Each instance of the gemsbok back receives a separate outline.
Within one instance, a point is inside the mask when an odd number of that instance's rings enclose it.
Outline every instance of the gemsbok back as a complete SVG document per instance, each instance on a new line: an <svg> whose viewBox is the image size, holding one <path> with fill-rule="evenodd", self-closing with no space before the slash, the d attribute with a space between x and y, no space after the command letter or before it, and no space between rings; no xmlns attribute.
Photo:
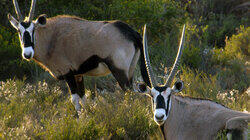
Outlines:
<svg viewBox="0 0 250 140"><path fill-rule="evenodd" d="M177 56L171 71L164 85L157 85L150 63L147 48L146 30L146 26L144 27L143 44L144 52L143 52L146 63L148 75L150 80L150 85L138 84L138 91L145 94L149 95L152 99L152 107L154 114L154 120L160 127L165 139L172 140L208 140L215 139L219 131L224 129L227 130L227 135L228 139L242 139L247 140L247 134L248 122L250 122L250 114L232 110L222 105L212 101L203 99L198 99L176 95L174 94L180 92L183 88L183 82L179 80L174 85L172 88L170 86L172 82L179 64L182 52L184 40L185 30L185 25L184 25L181 38Z"/></svg>
<svg viewBox="0 0 250 140"><path fill-rule="evenodd" d="M52 76L60 80L65 80L71 93L71 100L77 111L81 110L80 102L84 103L85 96L83 78L83 76L104 76L111 73L124 91L128 87L132 87L133 74L138 60L143 49L142 43L142 39L139 33L135 31L128 25L120 21L90 21L73 16L61 15L50 18L46 18L46 15L40 15L36 20L32 20L34 16L36 0L32 0L29 16L24 19L20 11L17 0L13 0L14 5L18 20L9 14L8 13L8 18L11 24L18 32L19 37L22 50L22 57L27 60L31 60L32 59L48 71L49 71ZM141 70L144 81L148 81L145 69L145 63L143 58L141 58Z"/></svg>

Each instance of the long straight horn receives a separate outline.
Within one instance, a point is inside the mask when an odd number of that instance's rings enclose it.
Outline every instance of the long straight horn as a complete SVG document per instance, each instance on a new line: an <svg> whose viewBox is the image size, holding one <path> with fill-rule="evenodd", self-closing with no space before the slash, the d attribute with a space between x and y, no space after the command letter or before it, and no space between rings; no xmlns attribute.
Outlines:
<svg viewBox="0 0 250 140"><path fill-rule="evenodd" d="M147 43L146 28L146 24L144 27L143 36L143 53L145 61L147 72L151 85L151 87L152 89L155 85L156 87L156 81L151 67L148 53L148 49L146 48L148 48Z"/></svg>
<svg viewBox="0 0 250 140"><path fill-rule="evenodd" d="M32 0L31 4L31 8L30 9L28 21L31 21L32 20L34 16L35 8L36 0Z"/></svg>
<svg viewBox="0 0 250 140"><path fill-rule="evenodd" d="M23 17L20 11L19 6L17 0L13 0L14 8L15 6L15 11L17 15L19 21L22 21L23 19Z"/></svg>
<svg viewBox="0 0 250 140"><path fill-rule="evenodd" d="M166 80L165 86L168 87L170 86L175 75L178 67L180 63L180 59L182 54L183 46L185 38L184 36L185 34L185 24L184 24L182 32L182 34L179 46L178 53L173 66L169 76L168 77L167 82Z"/></svg>

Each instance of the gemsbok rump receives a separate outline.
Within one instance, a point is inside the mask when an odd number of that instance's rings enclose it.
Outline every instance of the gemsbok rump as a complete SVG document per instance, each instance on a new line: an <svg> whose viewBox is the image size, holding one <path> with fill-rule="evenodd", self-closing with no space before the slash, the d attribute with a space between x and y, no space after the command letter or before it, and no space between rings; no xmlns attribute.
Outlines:
<svg viewBox="0 0 250 140"><path fill-rule="evenodd" d="M222 105L212 101L203 99L197 99L189 97L185 97L174 94L180 92L183 88L183 82L179 80L174 85L172 88L170 86L180 62L183 47L185 31L185 25L184 25L181 38L177 56L171 71L164 85L157 85L156 81L153 76L153 72L150 63L147 48L146 30L146 26L144 27L143 44L143 52L146 63L147 70L150 81L149 85L142 84L138 84L138 91L145 94L149 95L152 99L152 107L154 114L154 120L160 127L165 139L172 140L208 140L215 139L219 131L224 129L227 130L227 135L228 139L242 139L247 140L247 131L248 123L250 120L250 114L232 110Z"/></svg>
<svg viewBox="0 0 250 140"><path fill-rule="evenodd" d="M143 49L142 43L142 39L139 33L135 31L128 25L120 21L90 21L73 16L61 15L50 18L46 18L46 15L40 15L36 20L32 20L34 16L36 0L32 0L29 16L24 19L20 11L17 0L13 0L14 5L18 20L9 14L8 13L8 18L11 24L18 32L19 37L22 50L22 57L28 60L32 59L44 68L49 71L52 76L60 80L65 80L71 93L71 100L77 111L81 110L80 102L83 102L85 98L83 75L88 76L104 76L111 73L116 79L123 90L124 90L128 87L132 87L133 74L138 60ZM147 79L145 68L145 63L143 58L141 58L141 71L144 81L150 81Z"/></svg>

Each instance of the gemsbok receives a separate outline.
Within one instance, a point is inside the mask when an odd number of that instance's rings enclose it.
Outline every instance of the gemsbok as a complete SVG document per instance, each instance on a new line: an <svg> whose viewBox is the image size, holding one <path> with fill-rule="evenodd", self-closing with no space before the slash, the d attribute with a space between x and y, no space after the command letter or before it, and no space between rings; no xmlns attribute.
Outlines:
<svg viewBox="0 0 250 140"><path fill-rule="evenodd" d="M143 52L146 63L147 70L150 81L150 85L148 85L141 83L137 85L138 90L140 93L144 93L148 95L152 98L152 107L154 115L154 119L156 123L160 126L164 139L173 140L208 140L215 139L219 131L224 129L227 130L227 135L228 139L242 139L247 140L247 131L248 123L250 120L250 114L232 110L222 105L212 101L203 99L197 99L189 97L185 97L174 94L180 92L183 88L183 82L179 80L174 85L172 88L170 86L172 82L179 64L182 52L184 40L185 30L185 25L184 25L179 46L178 53L171 71L164 85L157 85L156 81L153 76L153 72L150 64L147 47L146 30L146 26L144 27L143 42Z"/></svg>
<svg viewBox="0 0 250 140"><path fill-rule="evenodd" d="M128 25L120 21L90 21L73 16L61 15L47 19L46 15L40 15L36 20L32 20L34 16L36 0L32 0L29 16L24 19L20 11L17 0L13 0L14 5L18 20L9 14L8 13L8 18L11 24L18 32L19 37L22 50L22 57L27 60L31 60L32 59L40 65L46 70L55 78L61 80L65 80L71 93L71 100L75 107L76 111L81 111L81 101L83 105L85 97L83 76L104 76L111 73L119 83L120 87L124 90L128 87L132 87L133 74L139 57L141 56L141 71L144 81L149 82L145 68L145 63L141 53L143 51L142 38L139 33L135 31Z"/></svg>

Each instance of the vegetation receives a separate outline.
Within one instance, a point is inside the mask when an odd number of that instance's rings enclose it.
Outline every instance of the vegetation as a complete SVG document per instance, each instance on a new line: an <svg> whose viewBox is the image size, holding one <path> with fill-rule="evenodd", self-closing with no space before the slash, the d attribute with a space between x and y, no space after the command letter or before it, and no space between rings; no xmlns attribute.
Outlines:
<svg viewBox="0 0 250 140"><path fill-rule="evenodd" d="M250 111L249 107L250 81L250 32L248 12L244 6L247 0L232 0L228 1L218 0L189 1L175 0L102 0L84 0L80 1L62 0L38 0L35 15L46 14L50 17L60 14L75 15L90 20L113 20L118 19L127 23L142 34L142 27L146 22L148 30L149 52L154 71L158 75L168 74L176 56L181 27L185 22L187 26L185 45L180 71L177 77L184 81L185 88L181 94L187 96L207 98L239 111ZM157 139L161 137L157 125L153 120L149 98L132 92L122 92L112 76L97 78L87 77L85 81L88 95L97 94L94 100L89 99L79 119L76 119L74 108L69 99L69 95L64 82L55 81L52 77L33 62L28 62L22 59L20 45L16 31L9 24L6 16L8 12L15 16L12 1L0 0L1 16L0 28L0 139L92 139L103 138L108 139L112 138L117 139ZM23 0L18 3L22 13L28 15L30 0ZM134 81L139 81L141 77L139 70L136 70ZM225 133L221 132L216 139L225 139ZM157 78L163 82L165 77Z"/></svg>

